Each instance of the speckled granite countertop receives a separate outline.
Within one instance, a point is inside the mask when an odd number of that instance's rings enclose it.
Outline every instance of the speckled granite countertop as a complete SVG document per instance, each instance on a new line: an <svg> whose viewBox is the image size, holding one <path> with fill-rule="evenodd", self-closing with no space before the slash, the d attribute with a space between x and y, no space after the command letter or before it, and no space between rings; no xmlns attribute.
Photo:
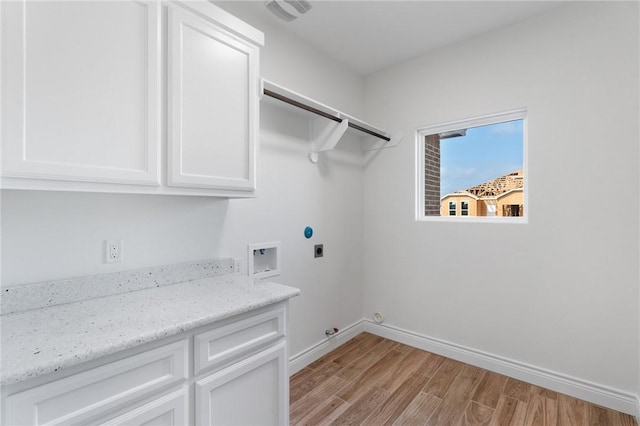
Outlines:
<svg viewBox="0 0 640 426"><path fill-rule="evenodd" d="M298 289L276 283L256 281L248 277L229 274L102 297L81 301L8 314L0 316L2 334L1 338L2 348L0 384L4 386L70 367L87 361L169 336L291 298L301 293Z"/></svg>

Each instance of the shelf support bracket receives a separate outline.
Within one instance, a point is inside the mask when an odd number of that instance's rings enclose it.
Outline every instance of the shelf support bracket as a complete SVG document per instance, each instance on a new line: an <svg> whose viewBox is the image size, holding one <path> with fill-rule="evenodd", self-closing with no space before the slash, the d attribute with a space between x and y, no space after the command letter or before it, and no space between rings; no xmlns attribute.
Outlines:
<svg viewBox="0 0 640 426"><path fill-rule="evenodd" d="M309 154L310 161L315 164L318 160L318 153L334 149L346 131L349 123L347 119L344 119L340 122L328 121L322 118L313 120L311 128L311 148Z"/></svg>
<svg viewBox="0 0 640 426"><path fill-rule="evenodd" d="M387 141L381 139L373 138L369 138L375 142L365 147L363 147L363 151L372 151L377 150L394 147L398 145L403 138L401 133L394 133L389 136L391 140Z"/></svg>

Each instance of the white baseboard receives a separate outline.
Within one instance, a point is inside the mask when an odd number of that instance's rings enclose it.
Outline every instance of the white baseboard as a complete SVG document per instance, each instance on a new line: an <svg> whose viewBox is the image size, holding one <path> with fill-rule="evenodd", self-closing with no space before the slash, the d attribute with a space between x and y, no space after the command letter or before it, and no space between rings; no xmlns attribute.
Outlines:
<svg viewBox="0 0 640 426"><path fill-rule="evenodd" d="M612 388L513 360L412 332L388 325L375 323L365 318L364 323L364 331L421 349L492 371L584 400L638 417L640 413L640 400L638 396Z"/></svg>
<svg viewBox="0 0 640 426"><path fill-rule="evenodd" d="M635 415L637 423L640 425L640 394L636 399L636 413Z"/></svg>
<svg viewBox="0 0 640 426"><path fill-rule="evenodd" d="M364 326L365 320L362 319L342 329L332 337L324 339L308 348L290 357L289 364L289 373L291 376L316 360L345 343L360 333L364 331Z"/></svg>

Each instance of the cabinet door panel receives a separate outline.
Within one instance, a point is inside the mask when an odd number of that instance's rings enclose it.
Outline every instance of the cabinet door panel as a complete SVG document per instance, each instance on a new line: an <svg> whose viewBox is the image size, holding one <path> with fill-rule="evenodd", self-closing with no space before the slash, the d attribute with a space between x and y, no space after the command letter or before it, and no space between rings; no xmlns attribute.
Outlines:
<svg viewBox="0 0 640 426"><path fill-rule="evenodd" d="M255 189L255 152L258 123L257 111L258 107L258 48L233 36L217 26L179 7L175 6L169 9L169 31L170 43L169 66L170 103L169 138L169 185L177 186L245 190L250 191Z"/></svg>
<svg viewBox="0 0 640 426"><path fill-rule="evenodd" d="M108 2L39 2L26 1L22 2L2 2L3 49L2 60L3 124L2 139L4 176L100 182L159 184L160 36L160 11L157 2L128 1Z"/></svg>
<svg viewBox="0 0 640 426"><path fill-rule="evenodd" d="M248 358L214 374L196 382L196 424L209 425L223 425L227 426L238 425L281 425L288 424L288 379L287 368L286 343L282 342L277 345Z"/></svg>

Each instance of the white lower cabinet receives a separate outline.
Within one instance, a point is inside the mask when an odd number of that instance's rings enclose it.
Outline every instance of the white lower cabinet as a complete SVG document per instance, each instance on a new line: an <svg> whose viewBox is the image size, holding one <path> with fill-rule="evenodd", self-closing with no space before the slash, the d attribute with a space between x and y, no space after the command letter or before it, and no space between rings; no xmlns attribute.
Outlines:
<svg viewBox="0 0 640 426"><path fill-rule="evenodd" d="M248 426L267 425L288 425L288 388L286 346L284 341L279 344L196 382L196 425L244 425Z"/></svg>
<svg viewBox="0 0 640 426"><path fill-rule="evenodd" d="M94 360L77 367L80 371L73 374L40 377L32 380L32 385L22 383L2 389L3 415L1 424L9 426L18 425L163 425L288 425L288 355L286 337L287 301L172 337L172 342L159 346L157 342L145 351L144 346L130 349L131 355L108 361Z"/></svg>

